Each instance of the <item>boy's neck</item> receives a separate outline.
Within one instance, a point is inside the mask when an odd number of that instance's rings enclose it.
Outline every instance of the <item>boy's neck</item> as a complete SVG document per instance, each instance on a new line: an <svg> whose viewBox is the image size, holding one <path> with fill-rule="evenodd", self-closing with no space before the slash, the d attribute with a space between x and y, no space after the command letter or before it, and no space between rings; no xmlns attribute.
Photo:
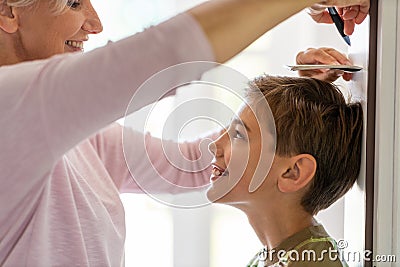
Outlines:
<svg viewBox="0 0 400 267"><path fill-rule="evenodd" d="M279 211L274 214L270 211L260 212L260 209L255 209L251 211L245 211L246 214L250 223L262 244L270 249L275 248L286 239L298 232L317 223L313 216L304 211L299 211L285 212Z"/></svg>

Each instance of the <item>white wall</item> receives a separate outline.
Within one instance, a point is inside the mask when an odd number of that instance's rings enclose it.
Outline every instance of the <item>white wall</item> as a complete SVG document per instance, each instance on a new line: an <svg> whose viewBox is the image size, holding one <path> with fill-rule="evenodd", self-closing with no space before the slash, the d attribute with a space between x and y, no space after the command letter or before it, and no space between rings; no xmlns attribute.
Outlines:
<svg viewBox="0 0 400 267"><path fill-rule="evenodd" d="M397 5L397 33L396 37L397 41L396 56L396 73L395 96L395 120L394 118L395 126L394 136L395 140L395 147L393 163L394 163L394 195L393 202L394 206L393 211L394 215L393 228L394 238L392 251L396 254L399 264L398 262L396 266L400 266L400 226L400 209L399 205L400 199L400 135L399 137L400 129L400 51L400 40L399 42L400 34L400 4L398 0Z"/></svg>
<svg viewBox="0 0 400 267"><path fill-rule="evenodd" d="M362 161L360 175L356 183L350 192L345 196L344 233L344 238L346 246L344 249L345 253L359 252L360 254L364 252L365 237L366 195L365 191L366 185L366 137L367 115L367 91L374 88L368 88L369 40L369 21L368 19L362 23L351 37L352 42L352 46L348 49L350 57L355 64L365 68L353 76L353 80L348 85L351 89L352 98L362 102L364 113L364 125L363 148ZM363 266L363 261L362 257L354 259L346 256L345 259L349 266Z"/></svg>
<svg viewBox="0 0 400 267"><path fill-rule="evenodd" d="M383 266L400 266L400 238L399 228L400 218L400 211L398 205L400 194L400 185L399 181L400 177L399 165L400 155L400 138L399 134L400 116L400 57L399 53L400 49L400 43L398 38L400 37L400 9L398 0L392 0L390 1L379 1L378 39L377 80L376 143L375 176L375 196L374 241L374 247L375 255L387 255L391 254L397 256L397 263L387 263Z"/></svg>

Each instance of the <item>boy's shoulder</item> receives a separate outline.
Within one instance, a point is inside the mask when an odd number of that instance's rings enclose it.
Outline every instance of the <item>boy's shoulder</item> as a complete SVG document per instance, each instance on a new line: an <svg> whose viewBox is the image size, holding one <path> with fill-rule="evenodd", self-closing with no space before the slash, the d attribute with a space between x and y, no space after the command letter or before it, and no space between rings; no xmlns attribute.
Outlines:
<svg viewBox="0 0 400 267"><path fill-rule="evenodd" d="M290 267L332 267L347 267L347 264L341 260L341 254L334 239L328 236L326 237L313 237L303 241L294 248L287 253L289 253L287 261Z"/></svg>
<svg viewBox="0 0 400 267"><path fill-rule="evenodd" d="M294 267L301 267L305 266L310 267L338 267L347 266L347 263L341 261L341 257L340 250L338 249L336 241L331 237L329 235L321 224L316 224L318 225L311 226L299 232L285 240L282 244L287 250L284 260L286 260L288 264L287 266Z"/></svg>

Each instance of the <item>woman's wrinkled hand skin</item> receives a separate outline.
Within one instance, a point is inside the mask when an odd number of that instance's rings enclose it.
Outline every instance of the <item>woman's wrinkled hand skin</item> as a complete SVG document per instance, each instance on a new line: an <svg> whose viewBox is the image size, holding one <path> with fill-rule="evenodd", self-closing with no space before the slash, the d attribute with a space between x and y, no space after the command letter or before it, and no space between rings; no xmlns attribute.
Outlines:
<svg viewBox="0 0 400 267"><path fill-rule="evenodd" d="M360 24L364 21L367 16L369 12L370 6L370 0L327 0L322 3L311 6L308 10L308 12L312 19L318 23L333 23L332 19L326 9L327 7L332 6L336 7L339 15L340 15L344 22L344 33L347 35L351 35L354 31L355 25Z"/></svg>
<svg viewBox="0 0 400 267"><path fill-rule="evenodd" d="M352 63L347 57L347 56L332 48L323 47L318 49L310 48L304 51L298 53L296 57L296 64L300 65L305 64L313 64L336 65L352 65ZM343 77L344 80L348 81L352 79L352 73L346 73L340 70L318 69L314 70L302 70L298 72L300 76L316 78L317 79L329 82L333 82L339 78L339 77Z"/></svg>

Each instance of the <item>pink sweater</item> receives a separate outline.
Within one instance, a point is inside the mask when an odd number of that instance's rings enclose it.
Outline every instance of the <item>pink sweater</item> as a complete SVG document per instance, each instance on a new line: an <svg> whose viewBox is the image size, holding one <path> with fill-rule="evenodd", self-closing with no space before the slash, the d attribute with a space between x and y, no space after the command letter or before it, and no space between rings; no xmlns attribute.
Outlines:
<svg viewBox="0 0 400 267"><path fill-rule="evenodd" d="M194 60L213 61L213 52L199 25L188 14L182 14L160 25L123 40L84 54L60 55L47 60L29 62L0 68L0 266L124 266L125 214L119 196L120 192L142 192L131 177L125 162L122 150L122 128L116 124L108 125L123 116L128 103L137 88L150 76L171 65ZM176 185L193 186L207 183L209 178L208 171L192 174L182 172L170 165L160 153L160 140L146 136L149 154L161 174L165 173ZM185 155L193 159L199 156L197 142L181 145ZM143 171L143 176L153 190L162 192L168 189L159 185L149 172ZM133 148L143 140L143 134L131 131L128 147ZM188 74L195 80L204 70L200 69ZM138 162L137 169L143 168Z"/></svg>

